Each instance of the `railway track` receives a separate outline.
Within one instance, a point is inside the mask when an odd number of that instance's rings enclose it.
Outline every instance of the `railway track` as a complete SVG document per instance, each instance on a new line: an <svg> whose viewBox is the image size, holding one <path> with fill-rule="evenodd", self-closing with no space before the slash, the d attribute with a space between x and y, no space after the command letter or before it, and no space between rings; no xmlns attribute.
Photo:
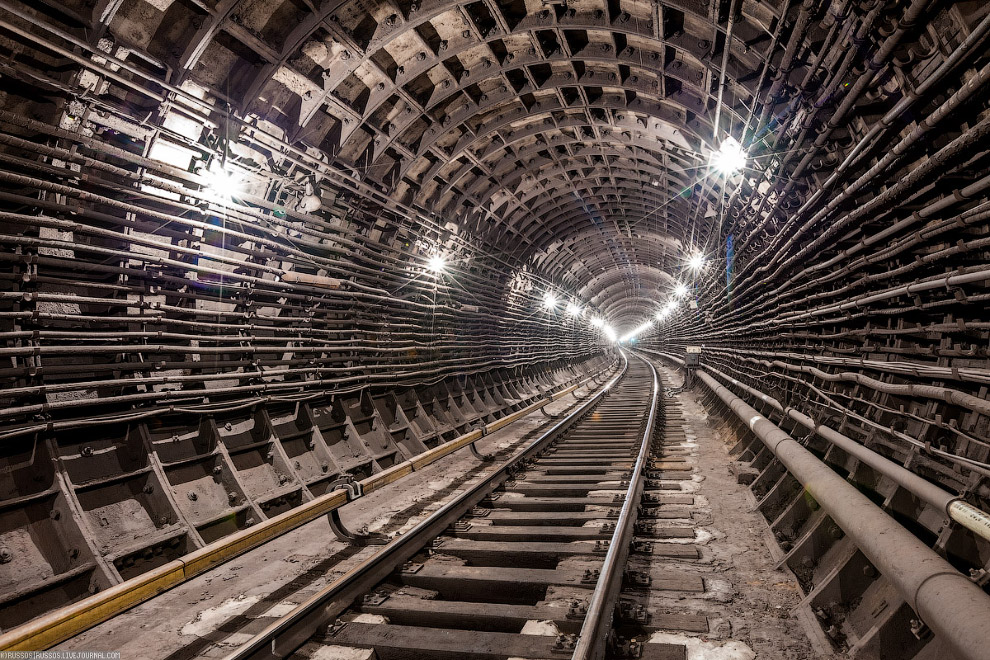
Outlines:
<svg viewBox="0 0 990 660"><path fill-rule="evenodd" d="M679 504L680 454L658 442L664 403L656 368L637 356L630 356L622 372L594 396L531 443L526 450L314 596L262 630L227 660L285 657L322 659L341 657L341 647L369 650L366 657L384 660L467 658L588 659L628 657L669 660L684 659L683 646L641 643L651 628L648 609L649 571L628 570L630 565L649 565L655 556L696 560L699 550L689 543L658 543L661 537L694 535L690 528L657 527L661 504Z"/></svg>

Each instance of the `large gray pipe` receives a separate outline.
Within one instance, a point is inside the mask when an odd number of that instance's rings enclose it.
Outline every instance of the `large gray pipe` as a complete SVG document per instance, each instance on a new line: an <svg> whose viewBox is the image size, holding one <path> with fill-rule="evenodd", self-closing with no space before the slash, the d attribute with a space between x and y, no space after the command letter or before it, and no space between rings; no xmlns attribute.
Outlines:
<svg viewBox="0 0 990 660"><path fill-rule="evenodd" d="M990 541L990 515L937 485L928 481L912 471L827 426L819 424L811 417L793 408L783 406L778 400L747 385L707 365L706 370L762 401L862 462L876 470L913 494L943 511L952 519L984 538Z"/></svg>
<svg viewBox="0 0 990 660"><path fill-rule="evenodd" d="M986 660L990 649L990 596L882 510L843 478L829 468L799 443L700 369L697 375L760 439L889 581L926 624L962 658L969 660Z"/></svg>

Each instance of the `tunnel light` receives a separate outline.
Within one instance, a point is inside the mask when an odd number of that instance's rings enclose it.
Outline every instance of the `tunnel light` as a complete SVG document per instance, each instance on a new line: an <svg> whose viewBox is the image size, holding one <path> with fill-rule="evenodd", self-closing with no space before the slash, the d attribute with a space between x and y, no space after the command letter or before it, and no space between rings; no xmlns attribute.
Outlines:
<svg viewBox="0 0 990 660"><path fill-rule="evenodd" d="M676 286L674 293L678 297L685 297L688 293L688 288L685 284L681 283Z"/></svg>
<svg viewBox="0 0 990 660"><path fill-rule="evenodd" d="M446 261L444 257L440 255L435 255L428 260L428 269L434 273L439 274L445 270L446 266Z"/></svg>
<svg viewBox="0 0 990 660"><path fill-rule="evenodd" d="M718 151L712 153L710 165L718 172L724 176L729 177L740 171L745 167L747 159L747 155L741 144L734 137L728 136L721 144Z"/></svg>
<svg viewBox="0 0 990 660"><path fill-rule="evenodd" d="M604 320L599 317L593 317L590 321L590 323L593 327L600 328L604 327Z"/></svg>
<svg viewBox="0 0 990 660"><path fill-rule="evenodd" d="M607 338L611 341L617 341L617 334L613 328L608 325L604 325L603 332Z"/></svg>
<svg viewBox="0 0 990 660"><path fill-rule="evenodd" d="M543 306L548 310L552 310L556 308L558 301L556 295L552 292L549 291L544 294L543 301Z"/></svg>
<svg viewBox="0 0 990 660"><path fill-rule="evenodd" d="M620 341L625 342L635 339L636 337L652 327L652 321L646 321L646 322L635 328L623 336Z"/></svg>
<svg viewBox="0 0 990 660"><path fill-rule="evenodd" d="M582 312L581 307L571 301L566 307L566 313L571 316L577 316Z"/></svg>
<svg viewBox="0 0 990 660"><path fill-rule="evenodd" d="M665 309L666 313L671 313L676 310L680 306L677 300L672 299L667 302Z"/></svg>
<svg viewBox="0 0 990 660"><path fill-rule="evenodd" d="M704 255L700 252L696 252L688 258L688 265L691 269L696 271L700 270L705 266L706 260Z"/></svg>
<svg viewBox="0 0 990 660"><path fill-rule="evenodd" d="M205 178L207 182L207 189L214 196L225 201L229 201L236 195L243 192L244 182L240 177L233 173L222 168L214 167L205 173Z"/></svg>
<svg viewBox="0 0 990 660"><path fill-rule="evenodd" d="M656 321L661 321L665 320L669 313L666 309L662 309L656 313L655 317Z"/></svg>

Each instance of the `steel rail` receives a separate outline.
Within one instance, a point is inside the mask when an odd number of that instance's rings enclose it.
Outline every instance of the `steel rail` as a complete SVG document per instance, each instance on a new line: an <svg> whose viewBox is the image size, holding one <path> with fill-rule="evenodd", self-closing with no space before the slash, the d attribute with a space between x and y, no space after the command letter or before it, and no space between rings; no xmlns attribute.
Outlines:
<svg viewBox="0 0 990 660"><path fill-rule="evenodd" d="M338 488L273 518L212 543L150 571L0 634L0 651L35 651L49 648L199 575L206 571L324 515L332 513L350 502L346 488ZM429 465L454 452L469 446L486 436L593 382L596 376L590 376L552 394L548 394L519 410L357 482L365 495L375 491ZM608 390L619 375L603 389Z"/></svg>
<svg viewBox="0 0 990 660"><path fill-rule="evenodd" d="M638 514L638 507L644 486L645 464L650 453L659 399L659 377L656 369L650 360L635 356L649 366L653 380L650 409L646 422L641 445L626 494L603 565L600 570L600 578L592 595L573 655L571 660L599 660L604 657L615 611L621 589L624 572L633 538L634 528Z"/></svg>
<svg viewBox="0 0 990 660"><path fill-rule="evenodd" d="M452 523L464 515L506 481L517 467L539 452L591 410L628 371L628 360L625 351L621 351L623 362L622 370L574 411L559 421L533 441L521 452L488 477L469 489L418 524L412 530L393 540L378 553L368 558L256 635L224 660L256 660L287 657L317 632L349 607L353 601L371 589L418 552L431 540L440 534Z"/></svg>

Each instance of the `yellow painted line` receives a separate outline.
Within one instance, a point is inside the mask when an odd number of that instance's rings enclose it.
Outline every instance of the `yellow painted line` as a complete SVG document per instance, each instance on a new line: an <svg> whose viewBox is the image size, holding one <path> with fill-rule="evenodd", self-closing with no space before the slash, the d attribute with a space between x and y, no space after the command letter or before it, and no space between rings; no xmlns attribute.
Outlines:
<svg viewBox="0 0 990 660"><path fill-rule="evenodd" d="M46 649L87 629L186 580L182 560L174 560L149 572L116 585L78 602L62 608L11 630L0 637L0 647L4 651L33 651Z"/></svg>
<svg viewBox="0 0 990 660"><path fill-rule="evenodd" d="M337 489L256 525L226 537L157 568L72 604L61 608L0 635L0 651L35 651L47 649L249 550L257 547L348 503L347 490ZM482 438L484 434L500 429L547 404L547 400L541 400L486 426L484 431L477 429L361 481L364 492L372 492L398 480ZM549 400L554 401L586 384L588 379L552 395Z"/></svg>
<svg viewBox="0 0 990 660"><path fill-rule="evenodd" d="M433 463L441 458L454 452L481 438L483 434L481 430L474 430L451 441L421 454L415 457L410 461L413 465L415 470L419 470Z"/></svg>
<svg viewBox="0 0 990 660"><path fill-rule="evenodd" d="M388 469L361 480L360 482L365 493L373 492L410 474L415 470L411 461L405 461L397 464Z"/></svg>

